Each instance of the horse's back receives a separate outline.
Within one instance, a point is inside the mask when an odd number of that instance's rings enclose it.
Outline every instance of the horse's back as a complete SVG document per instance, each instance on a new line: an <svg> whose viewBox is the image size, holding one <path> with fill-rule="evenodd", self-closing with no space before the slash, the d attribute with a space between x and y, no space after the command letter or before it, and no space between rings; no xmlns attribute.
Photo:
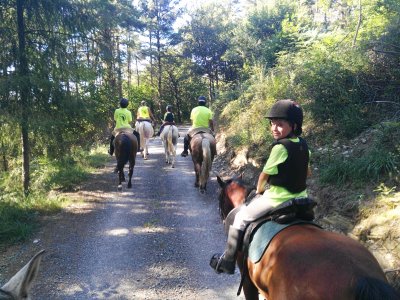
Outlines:
<svg viewBox="0 0 400 300"><path fill-rule="evenodd" d="M133 133L129 133L125 132L118 134L115 138L115 152L117 159L124 151L125 153L129 152L129 155L136 156L137 149L138 145L138 142L136 137Z"/></svg>
<svg viewBox="0 0 400 300"><path fill-rule="evenodd" d="M137 123L136 130L142 135L144 136L142 137L147 139L150 138L154 135L154 130L152 125L151 122L147 121L142 121Z"/></svg>
<svg viewBox="0 0 400 300"><path fill-rule="evenodd" d="M190 143L191 147L192 155L193 158L193 154L201 156L200 153L202 153L202 143L203 139L208 139L210 147L212 158L216 155L216 141L213 135L212 135L208 133L200 133L193 136Z"/></svg>
<svg viewBox="0 0 400 300"><path fill-rule="evenodd" d="M282 231L272 240L261 261L256 264L249 263L249 271L255 283L268 288L268 296L272 299L355 299L355 287L357 278L370 277L386 282L386 278L379 264L374 257L366 248L356 241L344 235L322 230L312 225L294 225Z"/></svg>

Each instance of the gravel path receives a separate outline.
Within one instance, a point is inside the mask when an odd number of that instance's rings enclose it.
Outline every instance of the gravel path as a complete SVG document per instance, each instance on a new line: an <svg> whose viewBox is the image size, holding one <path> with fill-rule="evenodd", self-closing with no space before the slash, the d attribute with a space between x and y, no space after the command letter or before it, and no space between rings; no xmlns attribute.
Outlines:
<svg viewBox="0 0 400 300"><path fill-rule="evenodd" d="M178 155L176 165L174 169L165 164L161 139L151 139L149 160L144 161L139 155L134 172L133 188L117 191L117 175L112 173L114 161L95 176L78 194L87 201L73 205L67 211L49 219L41 232L35 237L36 242L18 251L34 252L33 248L37 249L46 248L46 253L42 261L40 273L33 289L33 299L230 299L244 299L243 295L237 297L236 293L240 279L239 273L231 276L218 275L207 265L213 253L223 250L225 238L217 207L217 184L215 176L211 176L206 194L201 194L193 187L194 175L191 157L183 158ZM182 137L178 145L178 154L182 151ZM182 129L181 136L186 132Z"/></svg>

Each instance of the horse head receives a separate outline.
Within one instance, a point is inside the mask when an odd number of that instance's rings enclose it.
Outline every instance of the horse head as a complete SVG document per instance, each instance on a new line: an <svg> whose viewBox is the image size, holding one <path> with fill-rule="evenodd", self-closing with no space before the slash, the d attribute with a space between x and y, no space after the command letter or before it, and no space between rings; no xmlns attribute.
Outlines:
<svg viewBox="0 0 400 300"><path fill-rule="evenodd" d="M228 179L224 181L220 176L217 176L217 180L219 184L221 189L220 189L218 198L219 202L219 210L222 220L225 220L231 210L240 206L245 202L252 189L247 186L242 179L242 177L233 177Z"/></svg>

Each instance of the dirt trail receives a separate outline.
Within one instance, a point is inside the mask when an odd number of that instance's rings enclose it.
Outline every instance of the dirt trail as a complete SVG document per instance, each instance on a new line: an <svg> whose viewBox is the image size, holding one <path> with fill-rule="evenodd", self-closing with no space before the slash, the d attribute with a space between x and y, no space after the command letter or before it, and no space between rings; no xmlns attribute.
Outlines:
<svg viewBox="0 0 400 300"><path fill-rule="evenodd" d="M218 275L207 265L212 254L223 250L225 238L217 207L217 184L215 176L211 176L206 194L202 195L193 187L194 177L191 159L178 156L175 170L165 164L161 139L151 139L149 160L145 161L139 156L134 172L133 188L129 190L124 186L122 192L117 192L117 175L113 173L114 161L101 170L76 193L70 195L84 199L84 203L76 202L64 212L44 220L42 230L30 241L23 245L16 246L2 254L2 259L7 258L6 272L1 273L1 282L9 277L20 267L39 249L46 249L38 278L33 288L33 299L240 299L244 296L237 297L236 292L240 280L238 272L234 276ZM179 140L178 155L182 150L182 138Z"/></svg>

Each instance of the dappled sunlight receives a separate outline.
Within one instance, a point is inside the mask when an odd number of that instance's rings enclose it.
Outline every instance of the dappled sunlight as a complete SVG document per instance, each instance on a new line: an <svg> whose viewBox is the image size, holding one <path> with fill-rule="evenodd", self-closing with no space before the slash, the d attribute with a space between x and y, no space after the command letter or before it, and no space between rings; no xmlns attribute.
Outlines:
<svg viewBox="0 0 400 300"><path fill-rule="evenodd" d="M115 236L119 237L126 236L129 234L129 229L125 228L114 228L116 229L112 229L105 232L106 235L111 236Z"/></svg>
<svg viewBox="0 0 400 300"><path fill-rule="evenodd" d="M150 223L146 224L145 223L143 227L134 227L130 229L133 234L136 234L141 235L151 233L165 233L165 234L173 232L174 231L170 228L158 226L154 224Z"/></svg>

